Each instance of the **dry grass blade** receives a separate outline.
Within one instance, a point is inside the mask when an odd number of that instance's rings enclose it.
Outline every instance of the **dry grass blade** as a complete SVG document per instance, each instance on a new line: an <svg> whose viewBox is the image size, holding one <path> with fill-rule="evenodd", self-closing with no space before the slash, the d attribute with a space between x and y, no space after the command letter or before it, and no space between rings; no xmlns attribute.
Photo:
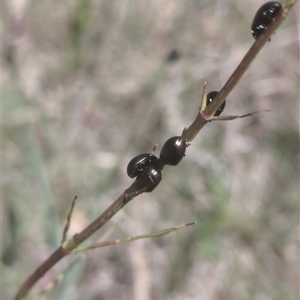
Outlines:
<svg viewBox="0 0 300 300"><path fill-rule="evenodd" d="M163 230L150 233L122 239L119 239L108 241L99 242L85 247L80 247L76 248L73 252L75 253L84 251L101 247L114 245L122 243L126 243L141 239L149 238L153 238L160 237L167 234L172 232L183 228L189 226L194 225L198 222L192 222L185 224L179 225L165 229Z"/></svg>

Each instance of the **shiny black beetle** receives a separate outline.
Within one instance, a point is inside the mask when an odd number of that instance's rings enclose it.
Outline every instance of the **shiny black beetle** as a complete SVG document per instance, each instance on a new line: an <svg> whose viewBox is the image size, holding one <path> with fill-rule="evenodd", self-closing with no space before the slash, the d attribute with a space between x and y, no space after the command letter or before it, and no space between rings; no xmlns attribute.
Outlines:
<svg viewBox="0 0 300 300"><path fill-rule="evenodd" d="M207 106L211 103L218 93L218 91L213 91L207 94L207 102L206 106ZM215 113L214 116L218 116L222 113L224 109L226 104L226 100L224 100L224 102L222 104Z"/></svg>
<svg viewBox="0 0 300 300"><path fill-rule="evenodd" d="M176 165L180 162L185 155L186 148L187 146L187 142L180 136L174 136L167 140L163 146L160 153L160 158L164 164L175 166Z"/></svg>
<svg viewBox="0 0 300 300"><path fill-rule="evenodd" d="M127 173L130 178L136 178L136 183L137 191L147 187L144 192L152 192L157 186L160 182L162 178L161 171L164 167L164 163L159 159L155 155L147 153L142 154L138 155L131 160L128 164L127 169Z"/></svg>
<svg viewBox="0 0 300 300"><path fill-rule="evenodd" d="M146 153L138 155L131 160L128 164L127 169L127 174L130 178L134 178L142 174L143 173L145 168L150 166L154 166L154 167L158 165L158 160L156 156L152 154Z"/></svg>
<svg viewBox="0 0 300 300"><path fill-rule="evenodd" d="M140 190L146 187L148 187L143 191L146 192L151 192L157 187L160 182L162 178L161 171L152 166L148 166L143 170L142 174L138 176L135 182L135 183L137 190Z"/></svg>
<svg viewBox="0 0 300 300"><path fill-rule="evenodd" d="M274 18L279 12L282 7L282 5L278 2L271 1L266 3L260 7L255 16L252 23L251 28L254 39L257 39L264 30L270 25Z"/></svg>

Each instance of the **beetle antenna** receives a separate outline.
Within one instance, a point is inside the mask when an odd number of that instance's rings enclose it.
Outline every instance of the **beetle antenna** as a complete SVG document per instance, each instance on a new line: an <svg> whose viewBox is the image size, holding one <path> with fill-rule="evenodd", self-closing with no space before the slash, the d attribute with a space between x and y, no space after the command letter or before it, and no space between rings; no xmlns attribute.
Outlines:
<svg viewBox="0 0 300 300"><path fill-rule="evenodd" d="M158 145L159 144L155 144L150 154L153 155Z"/></svg>

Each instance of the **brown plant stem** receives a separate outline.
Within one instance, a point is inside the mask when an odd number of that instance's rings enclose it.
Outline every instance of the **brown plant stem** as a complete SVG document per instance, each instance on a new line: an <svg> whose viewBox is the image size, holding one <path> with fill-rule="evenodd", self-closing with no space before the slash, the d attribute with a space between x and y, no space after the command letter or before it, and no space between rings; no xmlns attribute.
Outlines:
<svg viewBox="0 0 300 300"><path fill-rule="evenodd" d="M15 297L16 300L20 300L24 298L27 294L33 285L50 269L59 261L65 256L69 254L69 252L62 246L61 246L56 250L54 251L48 259L31 274L23 284Z"/></svg>
<svg viewBox="0 0 300 300"><path fill-rule="evenodd" d="M72 202L71 207L69 213L67 217L67 221L65 227L63 231L63 234L61 244L64 244L65 240L66 241L69 228L70 228L71 220L75 205L78 197L76 196L75 196Z"/></svg>
<svg viewBox="0 0 300 300"><path fill-rule="evenodd" d="M224 101L239 81L259 52L263 47L270 39L271 36L284 20L288 11L286 7L288 5L288 9L292 8L292 4L289 5L286 3L277 15L273 20L272 24L265 29L259 36L255 41L250 49L246 54L238 66L225 84L214 99L211 105L206 108L203 113L205 117L210 117L214 115L214 114ZM293 1L286 1L291 2Z"/></svg>
<svg viewBox="0 0 300 300"><path fill-rule="evenodd" d="M34 271L23 284L18 292L15 297L15 300L20 300L24 298L36 282L51 268L59 261L65 256L69 254L80 244L93 234L97 230L103 226L106 222L138 194L142 193L142 191L136 192L135 182L129 188L122 193L118 199L114 202L94 221L91 224L78 234L74 235L74 237L67 241L51 254L51 256Z"/></svg>
<svg viewBox="0 0 300 300"><path fill-rule="evenodd" d="M182 136L187 142L191 142L197 135L204 125L212 118L214 114L222 104L226 98L230 93L239 81L259 52L263 47L270 39L271 36L284 20L286 16L292 7L298 0L287 0L285 4L283 4L279 14L275 17L272 24L267 28L263 31L246 54L238 66L225 84L214 99L214 101L202 111L201 108L199 111L194 122L185 130ZM204 84L205 88L206 88L206 83Z"/></svg>

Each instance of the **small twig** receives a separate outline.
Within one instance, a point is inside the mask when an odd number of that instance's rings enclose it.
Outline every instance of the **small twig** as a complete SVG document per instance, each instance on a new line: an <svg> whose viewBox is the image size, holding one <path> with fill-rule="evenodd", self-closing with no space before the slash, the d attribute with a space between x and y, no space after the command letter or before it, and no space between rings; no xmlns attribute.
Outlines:
<svg viewBox="0 0 300 300"><path fill-rule="evenodd" d="M197 135L204 125L210 120L221 105L239 81L259 52L268 41L269 41L270 37L285 19L287 14L292 7L298 0L287 0L285 4L282 5L282 10L276 16L273 21L271 25L266 28L255 41L252 46L246 54L236 69L222 88L214 99L215 100L202 111L204 105L202 100L201 109L198 113L195 120L184 132L182 136L187 142L191 142ZM203 95L206 88L204 84Z"/></svg>
<svg viewBox="0 0 300 300"><path fill-rule="evenodd" d="M50 269L58 262L64 257L69 254L80 244L97 230L101 227L115 214L130 201L136 196L136 190L134 182L130 187L121 194L119 198L108 207L99 217L80 233L76 235L71 239L67 241L50 255L47 260L42 263L27 279L23 284L18 292L15 297L15 300L20 300L24 298L30 290L35 283Z"/></svg>
<svg viewBox="0 0 300 300"><path fill-rule="evenodd" d="M236 69L222 88L214 99L214 100L204 111L204 115L208 117L213 116L214 114L234 88L249 67L252 62L257 55L266 43L269 41L270 37L275 31L283 21L285 17L283 8L274 19L272 24L265 29L255 41L250 49L246 54Z"/></svg>
<svg viewBox="0 0 300 300"><path fill-rule="evenodd" d="M76 204L76 201L78 197L77 198L76 194L71 204L71 207L69 213L67 217L67 221L63 231L63 234L61 244L63 245L65 242L67 238L67 234L70 227L71 221L72 216L74 208Z"/></svg>
<svg viewBox="0 0 300 300"><path fill-rule="evenodd" d="M140 239L158 237L162 236L171 232L182 228L185 227L193 225L197 223L196 221L193 222L176 226L159 231L150 233L122 239L118 239L109 241L105 241L92 244L86 247L77 248L72 252L75 253L101 247L113 245L121 243L125 243L133 241Z"/></svg>
<svg viewBox="0 0 300 300"><path fill-rule="evenodd" d="M86 254L82 252L80 256L79 254L74 261L64 270L60 273L48 284L41 290L39 291L38 296L45 295L61 282L66 275L66 274L70 272L74 265L80 261L78 260L82 260L85 259L86 255ZM115 230L115 229L118 225L119 222L116 223L108 228L101 236L98 241L102 241L112 234L111 233Z"/></svg>
<svg viewBox="0 0 300 300"><path fill-rule="evenodd" d="M220 116L214 116L209 119L208 122L217 121L226 121L233 120L241 118L244 118L250 116L254 116L252 115L264 112L270 112L272 111L268 109L264 109L262 110L256 111L242 115L238 115Z"/></svg>
<svg viewBox="0 0 300 300"><path fill-rule="evenodd" d="M214 115L214 114L222 104L227 97L239 81L259 52L263 47L270 39L271 36L281 24L284 20L292 7L298 0L287 0L283 5L282 3L282 8L278 14L274 17L272 24L265 29L259 36L255 41L251 48L246 54L234 72L214 99L214 100L204 111L204 115L208 117Z"/></svg>
<svg viewBox="0 0 300 300"><path fill-rule="evenodd" d="M205 81L203 86L203 90L201 100L200 109L199 109L200 111L204 110L207 105L207 81Z"/></svg>

